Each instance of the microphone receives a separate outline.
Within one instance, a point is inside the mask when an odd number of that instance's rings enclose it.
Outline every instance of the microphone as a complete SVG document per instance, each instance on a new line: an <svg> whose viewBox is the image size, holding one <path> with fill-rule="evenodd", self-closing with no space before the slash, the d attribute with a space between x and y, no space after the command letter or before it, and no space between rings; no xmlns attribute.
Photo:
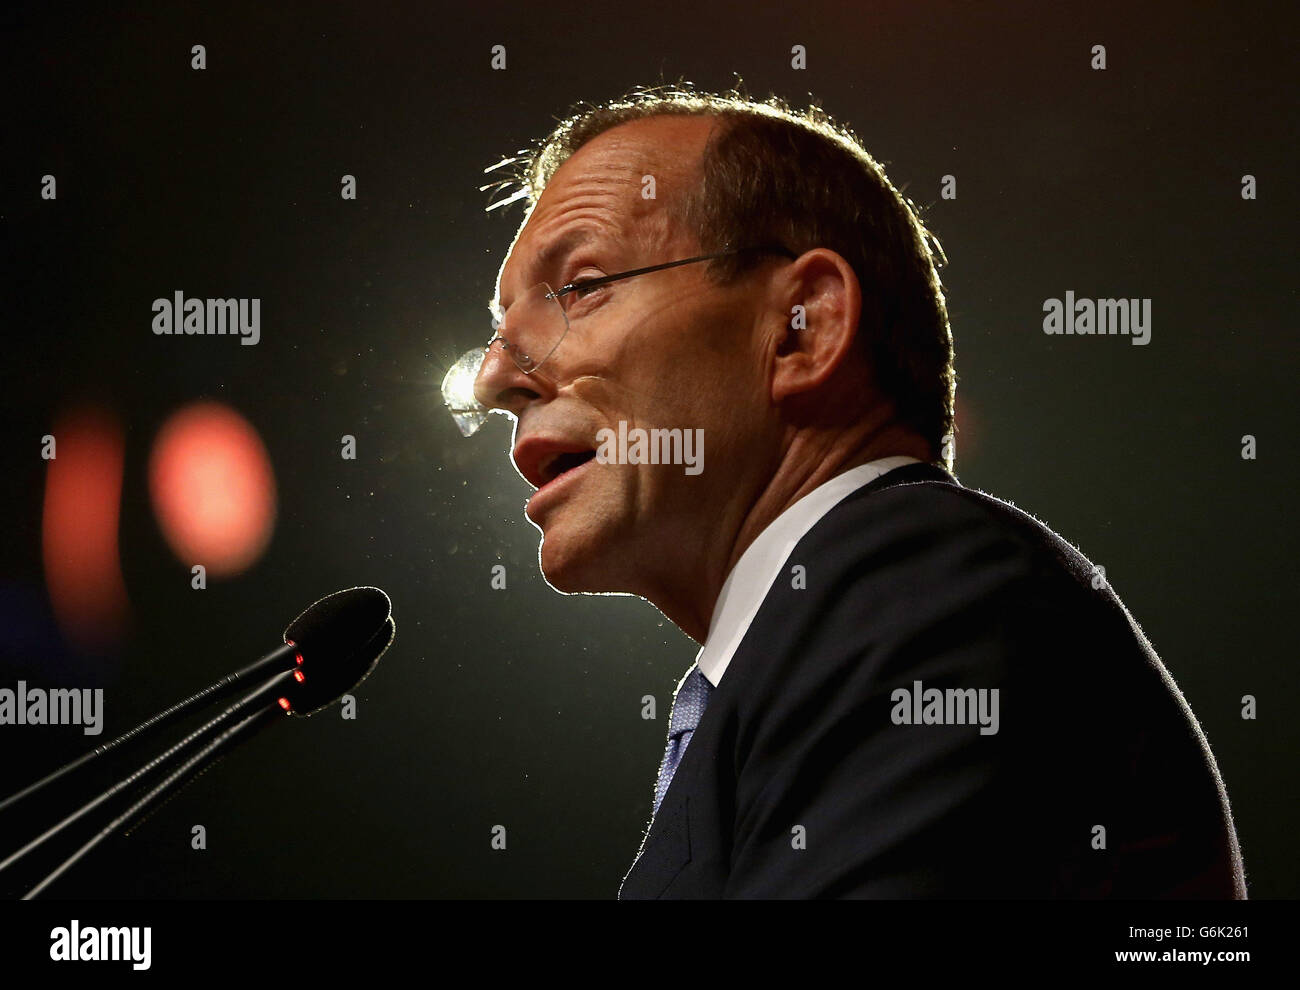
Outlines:
<svg viewBox="0 0 1300 990"><path fill-rule="evenodd" d="M368 677L395 637L395 625L391 617L391 600L382 590L372 587L358 587L334 593L317 601L286 628L283 639L299 646L295 659L305 677L290 687L291 713L305 717L322 710Z"/></svg>
<svg viewBox="0 0 1300 990"><path fill-rule="evenodd" d="M391 599L377 587L357 587L336 592L315 602L290 623L283 634L283 644L254 663L232 673L156 715L123 734L59 768L0 803L1 812L44 787L126 743L142 739L189 712L235 694L255 675L300 669L303 681L289 699L295 714L309 715L332 702L368 675L393 639L395 629L391 617ZM359 667L360 659L370 654L366 667ZM347 681L350 672L356 670L356 678Z"/></svg>

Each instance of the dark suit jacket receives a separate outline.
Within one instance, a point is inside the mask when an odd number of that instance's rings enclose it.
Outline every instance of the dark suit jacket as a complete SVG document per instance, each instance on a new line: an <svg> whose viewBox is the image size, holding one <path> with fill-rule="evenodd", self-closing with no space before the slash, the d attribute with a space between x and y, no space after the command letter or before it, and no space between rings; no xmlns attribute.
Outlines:
<svg viewBox="0 0 1300 990"><path fill-rule="evenodd" d="M1174 682L1119 599L1081 554L1038 521L1002 501L963 487L935 465L915 464L892 470L841 501L804 536L765 599L710 700L619 896L623 899L873 897L896 898L1244 898L1244 875L1227 797L1207 742ZM894 724L894 690L926 688L999 689L999 728L982 735L977 724ZM791 565L806 567L806 589L792 588Z"/></svg>

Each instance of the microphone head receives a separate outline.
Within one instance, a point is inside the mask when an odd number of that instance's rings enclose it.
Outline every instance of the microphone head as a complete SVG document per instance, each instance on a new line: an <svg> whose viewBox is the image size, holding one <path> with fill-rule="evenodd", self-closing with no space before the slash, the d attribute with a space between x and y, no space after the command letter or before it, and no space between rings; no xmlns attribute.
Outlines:
<svg viewBox="0 0 1300 990"><path fill-rule="evenodd" d="M391 616L391 599L376 587L358 587L337 592L317 601L293 621L284 632L284 640L296 644L303 659L300 669L305 680L292 683L284 690L293 714L306 717L327 707L366 678L395 638L395 624Z"/></svg>

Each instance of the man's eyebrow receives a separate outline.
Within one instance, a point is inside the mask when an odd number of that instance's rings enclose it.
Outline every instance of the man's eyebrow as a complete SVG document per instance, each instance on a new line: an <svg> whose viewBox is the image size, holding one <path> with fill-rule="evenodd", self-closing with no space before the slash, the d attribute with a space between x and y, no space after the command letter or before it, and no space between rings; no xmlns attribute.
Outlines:
<svg viewBox="0 0 1300 990"><path fill-rule="evenodd" d="M595 238L596 232L588 226L573 229L553 242L538 253L531 268L531 281L535 284L541 277L557 269L560 262L572 251Z"/></svg>
<svg viewBox="0 0 1300 990"><path fill-rule="evenodd" d="M597 237L597 231L590 227L578 227L570 230L540 250L526 267L527 277L524 281L525 289L544 280L543 276L557 270L560 262L572 251ZM494 317L500 318L506 308L501 299L495 299L488 303ZM551 286L557 290L561 286Z"/></svg>

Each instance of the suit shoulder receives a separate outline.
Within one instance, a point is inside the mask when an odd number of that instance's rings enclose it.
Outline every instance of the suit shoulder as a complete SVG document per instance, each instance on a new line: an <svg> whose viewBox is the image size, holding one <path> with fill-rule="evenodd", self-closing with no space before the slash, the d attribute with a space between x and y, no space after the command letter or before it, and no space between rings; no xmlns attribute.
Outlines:
<svg viewBox="0 0 1300 990"><path fill-rule="evenodd" d="M1070 577L1075 584L1093 585L1096 571L1090 560L1041 520L1012 504L985 492L941 481L916 481L873 490L861 489L840 502L809 532L808 552L820 554L835 546L868 556L881 553L888 557L906 557L914 566L925 567L947 564L988 562L995 558L1035 576Z"/></svg>
<svg viewBox="0 0 1300 990"><path fill-rule="evenodd" d="M1121 681L1161 679L1172 694L1178 690L1138 624L1100 572L1086 557L1035 517L996 497L951 483L924 481L855 492L825 515L793 551L789 564L806 563L805 591L785 590L779 580L769 604L788 624L802 628L808 641L834 642L855 648L833 650L812 662L852 666L874 645L899 658L919 656L943 643L981 641L1000 644L981 653L984 663L1036 669L1044 656L1056 658L1049 666L1059 671L1063 657L1107 671Z"/></svg>

